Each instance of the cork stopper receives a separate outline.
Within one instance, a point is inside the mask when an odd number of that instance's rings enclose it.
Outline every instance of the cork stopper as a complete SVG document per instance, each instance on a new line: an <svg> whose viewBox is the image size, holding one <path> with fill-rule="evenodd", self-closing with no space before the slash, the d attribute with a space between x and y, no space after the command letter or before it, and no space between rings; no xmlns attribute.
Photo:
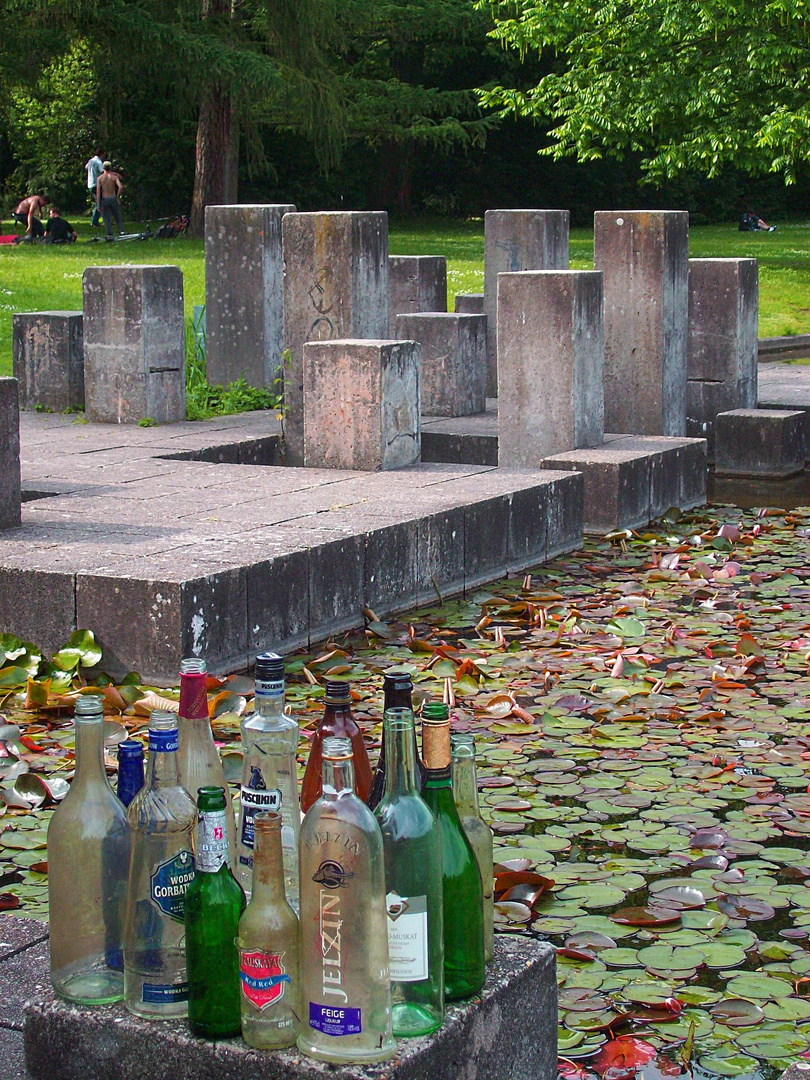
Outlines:
<svg viewBox="0 0 810 1080"><path fill-rule="evenodd" d="M432 772L447 770L450 766L451 757L450 734L450 719L434 719L423 716L422 725L422 754L425 768Z"/></svg>

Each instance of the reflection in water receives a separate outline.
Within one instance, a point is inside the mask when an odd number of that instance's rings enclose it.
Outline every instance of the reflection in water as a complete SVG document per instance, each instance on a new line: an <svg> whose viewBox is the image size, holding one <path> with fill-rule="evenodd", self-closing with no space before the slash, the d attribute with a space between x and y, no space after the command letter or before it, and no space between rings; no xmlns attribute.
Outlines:
<svg viewBox="0 0 810 1080"><path fill-rule="evenodd" d="M746 509L763 506L790 509L800 506L810 506L810 472L806 469L803 473L785 480L767 480L754 478L718 477L711 469L708 478L708 502L716 504L731 504Z"/></svg>

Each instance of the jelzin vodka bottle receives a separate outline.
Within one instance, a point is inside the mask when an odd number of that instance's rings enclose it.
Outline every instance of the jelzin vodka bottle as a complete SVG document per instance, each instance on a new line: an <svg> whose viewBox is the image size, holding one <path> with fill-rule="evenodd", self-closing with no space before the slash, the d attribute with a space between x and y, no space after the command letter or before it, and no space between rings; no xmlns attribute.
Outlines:
<svg viewBox="0 0 810 1080"><path fill-rule="evenodd" d="M117 795L126 808L144 784L144 753L142 744L134 740L125 740L118 745L118 757L119 765L117 785Z"/></svg>
<svg viewBox="0 0 810 1080"><path fill-rule="evenodd" d="M138 1016L153 1019L173 1019L187 1015L188 989L185 952L184 902L187 889L194 877L192 838L197 821L195 802L179 781L177 717L171 712L156 710L151 713L149 728L149 754L147 782L128 807L127 817L132 833L132 841L124 947L125 1003L128 1010Z"/></svg>
<svg viewBox="0 0 810 1080"><path fill-rule="evenodd" d="M492 961L494 942L494 906L493 835L491 829L481 816L478 796L474 736L470 734L451 734L452 780L454 800L465 832L475 853L482 879L484 914L485 958L487 962Z"/></svg>
<svg viewBox="0 0 810 1080"><path fill-rule="evenodd" d="M300 730L296 721L284 713L284 662L281 656L270 652L256 656L254 713L243 718L241 727L243 758L236 874L249 897L251 893L254 847L254 817L258 812L272 811L281 813L282 823L282 845L284 857L284 882L287 900L297 912L298 906L298 839L300 827L296 756Z"/></svg>
<svg viewBox="0 0 810 1080"><path fill-rule="evenodd" d="M82 1004L102 1004L121 1000L124 993L122 947L130 841L125 809L111 788L104 767L102 698L97 695L80 695L75 704L76 770L68 793L53 815L48 828L48 879L51 937L50 948L52 984L61 997Z"/></svg>
<svg viewBox="0 0 810 1080"><path fill-rule="evenodd" d="M325 737L348 737L352 745L356 794L364 803L368 800L372 782L371 768L362 733L352 715L349 683L342 680L326 679L323 717L313 736L301 791L301 808L305 814L321 794L322 772L322 743Z"/></svg>
<svg viewBox="0 0 810 1080"><path fill-rule="evenodd" d="M188 1015L190 1028L196 1035L210 1039L234 1037L241 1032L241 1016L239 982L239 957L236 938L240 918L246 903L244 892L232 873L226 823L226 799L223 787L201 787L198 792L198 815L195 877L185 896L186 959L189 990Z"/></svg>
<svg viewBox="0 0 810 1080"><path fill-rule="evenodd" d="M403 669L392 669L384 674L383 680L384 698L384 713L394 708L403 708L412 709L412 695L413 687L410 673ZM371 790L368 800L369 809L374 810L382 799L385 788L386 766L386 745L383 737L379 758L374 771ZM417 791L421 791L424 783L424 767L418 752L415 722L413 732L413 754L417 769L416 780Z"/></svg>
<svg viewBox="0 0 810 1080"><path fill-rule="evenodd" d="M423 797L440 823L443 869L445 999L452 1000L469 997L481 990L485 977L483 907L483 888L477 860L462 825L454 802L450 775L451 755L448 708L440 703L424 705L422 712L423 755L426 768L426 781Z"/></svg>
<svg viewBox="0 0 810 1080"><path fill-rule="evenodd" d="M255 815L254 822L253 888L251 900L239 922L238 941L240 964L242 1037L248 1045L263 1050L284 1048L295 1044L300 1029L301 995L299 959L299 926L296 914L285 898L280 813L268 812Z"/></svg>
<svg viewBox="0 0 810 1080"><path fill-rule="evenodd" d="M395 1052L392 1026L382 834L373 815L355 793L350 739L329 737L323 741L322 795L308 812L302 824L300 850L301 909L302 1027L297 1046L304 1052L323 1061L364 1063L388 1060Z"/></svg>
<svg viewBox="0 0 810 1080"><path fill-rule="evenodd" d="M383 837L388 923L388 938L392 999L393 1030L394 1036L414 1036L428 1034L441 1026L444 1017L442 863L440 826L417 790L417 771L413 753L414 717L409 707L386 710L384 718L384 743L387 761L386 784L383 798L375 813Z"/></svg>

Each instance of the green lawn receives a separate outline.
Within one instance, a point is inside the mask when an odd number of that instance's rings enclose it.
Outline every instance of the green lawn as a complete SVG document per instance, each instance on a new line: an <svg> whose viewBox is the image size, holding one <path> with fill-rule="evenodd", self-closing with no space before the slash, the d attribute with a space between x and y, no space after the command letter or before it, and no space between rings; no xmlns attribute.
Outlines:
<svg viewBox="0 0 810 1080"><path fill-rule="evenodd" d="M70 248L0 246L0 374L11 374L11 315L16 311L80 309L83 268L89 265L136 263L169 263L179 265L184 273L187 312L204 301L203 242L183 239L112 245L82 243L92 234L86 219L77 224L81 242ZM760 337L810 332L810 224L782 224L776 233L739 233L734 225L695 226L691 231L691 254L696 257L756 256L760 261ZM448 287L451 303L454 293L483 291L483 222L432 220L391 226L390 249L393 254L445 254L448 259ZM571 234L571 266L585 269L592 265L593 238L590 230L576 229ZM10 231L8 222L2 231Z"/></svg>

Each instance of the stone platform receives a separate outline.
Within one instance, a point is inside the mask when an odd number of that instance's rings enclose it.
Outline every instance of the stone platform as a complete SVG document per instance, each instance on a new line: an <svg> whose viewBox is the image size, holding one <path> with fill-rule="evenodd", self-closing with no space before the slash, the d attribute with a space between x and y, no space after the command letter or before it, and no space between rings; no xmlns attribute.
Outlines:
<svg viewBox="0 0 810 1080"><path fill-rule="evenodd" d="M758 364L758 376L759 390L758 399L760 408L775 410L798 410L805 413L804 433L806 452L810 455L810 365L776 361ZM796 335L797 339L801 337L810 339L810 335Z"/></svg>

